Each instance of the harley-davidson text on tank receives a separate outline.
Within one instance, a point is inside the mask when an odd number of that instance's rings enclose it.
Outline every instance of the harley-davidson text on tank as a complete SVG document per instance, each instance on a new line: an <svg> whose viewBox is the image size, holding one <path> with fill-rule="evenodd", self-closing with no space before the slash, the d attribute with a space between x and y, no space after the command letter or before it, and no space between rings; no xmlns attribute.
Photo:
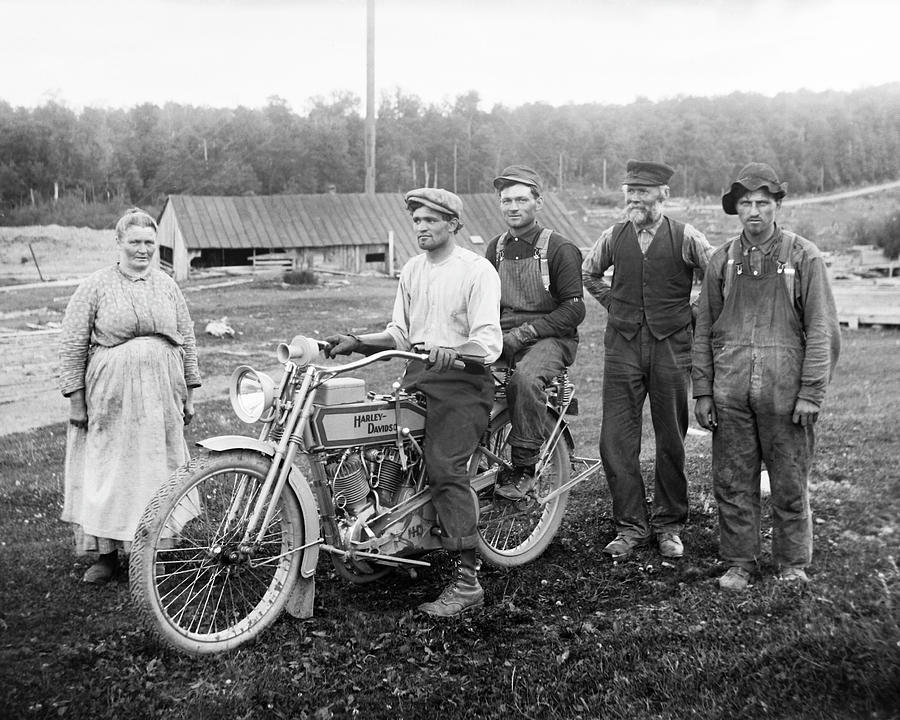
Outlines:
<svg viewBox="0 0 900 720"><path fill-rule="evenodd" d="M398 419L398 405L393 402L373 402L353 403L329 407L316 407L312 417L312 425L313 433L320 445L326 448L348 447L371 442L387 442L397 436L398 426L402 429L408 429L411 435L416 438L424 437L426 411L412 400L405 399L400 402Z"/></svg>

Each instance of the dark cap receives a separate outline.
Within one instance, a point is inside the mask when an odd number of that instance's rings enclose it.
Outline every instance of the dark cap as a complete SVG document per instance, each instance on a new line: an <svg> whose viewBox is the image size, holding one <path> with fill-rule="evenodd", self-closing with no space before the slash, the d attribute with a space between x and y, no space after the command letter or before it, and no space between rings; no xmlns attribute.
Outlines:
<svg viewBox="0 0 900 720"><path fill-rule="evenodd" d="M418 188L405 193L405 202L409 210L413 211L420 206L428 207L441 213L461 219L461 214L463 210L463 203L459 196L449 191L439 188Z"/></svg>
<svg viewBox="0 0 900 720"><path fill-rule="evenodd" d="M498 177L494 178L493 183L494 188L499 192L504 187L513 184L523 184L535 188L540 195L542 191L542 182L541 178L536 171L528 167L520 165L512 165L505 168Z"/></svg>
<svg viewBox="0 0 900 720"><path fill-rule="evenodd" d="M628 160L626 167L626 175L623 181L623 185L644 186L659 186L666 185L676 170L664 163L651 162L632 160Z"/></svg>
<svg viewBox="0 0 900 720"><path fill-rule="evenodd" d="M738 178L731 186L730 190L722 196L722 206L725 213L731 215L737 215L736 203L739 198L748 193L764 187L777 199L783 198L786 194L787 184L780 182L773 168L769 164L753 162L744 166L738 174Z"/></svg>

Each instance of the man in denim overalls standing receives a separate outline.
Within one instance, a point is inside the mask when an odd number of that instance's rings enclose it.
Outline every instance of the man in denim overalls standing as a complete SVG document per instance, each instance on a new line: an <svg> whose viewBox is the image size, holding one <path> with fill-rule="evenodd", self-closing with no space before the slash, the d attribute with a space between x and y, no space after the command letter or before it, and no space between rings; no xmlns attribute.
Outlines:
<svg viewBox="0 0 900 720"><path fill-rule="evenodd" d="M506 167L494 181L507 230L489 243L484 255L498 270L501 282L501 327L503 331L503 356L516 368L506 391L511 411L510 447L513 470L502 474L495 493L508 500L522 500L535 485L535 466L548 429L544 389L555 377L574 362L578 343L577 327L585 317L581 271L582 256L579 248L558 233L541 227L535 218L543 203L541 178L533 169L518 165Z"/></svg>
<svg viewBox="0 0 900 720"><path fill-rule="evenodd" d="M720 525L720 556L729 568L718 582L723 590L744 591L760 556L760 469L764 461L770 477L773 520L772 555L782 581L808 582L805 570L812 557L812 523L807 480L814 451L814 428L840 349L840 330L834 301L824 261L813 243L780 227L776 221L787 188L768 164L749 163L721 200L726 214L739 216L744 232L724 243L710 258L699 302L693 357L693 390L696 421L713 432L712 472Z"/></svg>

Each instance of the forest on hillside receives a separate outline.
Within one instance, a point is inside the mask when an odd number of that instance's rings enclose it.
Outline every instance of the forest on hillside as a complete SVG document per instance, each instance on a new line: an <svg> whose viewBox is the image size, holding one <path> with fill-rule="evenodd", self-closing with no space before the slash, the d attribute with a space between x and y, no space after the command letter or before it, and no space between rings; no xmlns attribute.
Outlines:
<svg viewBox="0 0 900 720"><path fill-rule="evenodd" d="M598 198L618 185L628 157L663 160L678 169L671 183L674 196L716 196L747 160L773 163L795 193L814 192L897 179L900 154L900 83L848 92L797 92L768 96L739 93L713 98L685 97L656 102L640 100L628 105L591 104L555 106L539 103L481 110L479 93L472 91L440 106L400 92L383 95L377 111L376 156L376 191L393 192L425 185L447 187L461 193L488 191L491 178L505 165L517 161L535 166L553 189L586 188ZM261 109L142 104L128 109L83 108L79 113L54 101L35 108L13 107L0 99L0 223L15 223L16 210L59 202L136 204L159 208L168 194L215 194L222 195L338 192L363 192L365 177L364 121L357 96L338 92L331 97L313 99L302 115L275 96Z"/></svg>

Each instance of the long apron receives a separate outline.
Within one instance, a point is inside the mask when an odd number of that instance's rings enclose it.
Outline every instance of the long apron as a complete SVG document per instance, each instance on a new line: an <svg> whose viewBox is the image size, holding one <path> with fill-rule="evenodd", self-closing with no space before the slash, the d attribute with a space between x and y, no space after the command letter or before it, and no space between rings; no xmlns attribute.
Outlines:
<svg viewBox="0 0 900 720"><path fill-rule="evenodd" d="M184 435L183 407L187 392L183 367L183 349L158 336L142 336L113 347L94 347L84 377L89 428L85 430L69 426L65 470L65 497L62 520L76 524L76 543L80 552L92 550L108 551L120 542L127 551L143 511L152 495L173 471L190 458Z"/></svg>
<svg viewBox="0 0 900 720"><path fill-rule="evenodd" d="M766 258L758 276L744 269L735 276L720 315L710 330L715 370L713 392L719 424L713 435L713 480L719 515L721 557L729 564L752 569L760 555L760 464L764 461L770 477L773 518L773 561L785 567L804 567L810 563L812 550L812 525L808 491L808 477L814 446L813 425L804 427L791 421L799 391L805 350L803 327L782 273L785 265L773 256ZM787 258L784 247L779 255Z"/></svg>

